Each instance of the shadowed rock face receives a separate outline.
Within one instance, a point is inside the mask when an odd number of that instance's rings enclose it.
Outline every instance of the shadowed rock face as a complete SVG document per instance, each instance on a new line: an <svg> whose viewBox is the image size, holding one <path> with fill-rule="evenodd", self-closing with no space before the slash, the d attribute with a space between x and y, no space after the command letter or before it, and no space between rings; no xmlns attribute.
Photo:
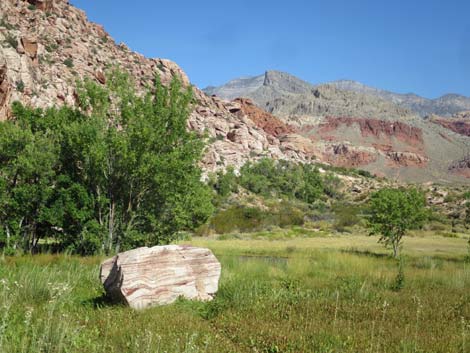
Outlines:
<svg viewBox="0 0 470 353"><path fill-rule="evenodd" d="M37 9L40 10L48 12L52 10L53 9L54 1L52 0L28 0L28 3L32 5L36 6ZM56 2L60 2L60 1L68 3L68 1L62 0L55 0Z"/></svg>
<svg viewBox="0 0 470 353"><path fill-rule="evenodd" d="M7 75L7 71L6 66L1 66L0 69L0 116L4 116L7 117L7 113L9 109L9 105L11 90L11 86L8 81Z"/></svg>
<svg viewBox="0 0 470 353"><path fill-rule="evenodd" d="M454 161L450 164L449 169L450 172L468 179L470 179L470 156L467 156L459 160L455 161Z"/></svg>
<svg viewBox="0 0 470 353"><path fill-rule="evenodd" d="M328 162L336 166L347 167L359 167L367 165L377 160L377 154L373 151L363 149L356 147L343 143L338 144L334 144L326 147L323 152L323 159Z"/></svg>
<svg viewBox="0 0 470 353"><path fill-rule="evenodd" d="M180 296L190 299L201 300L212 300L218 289L218 283L221 272L221 266L219 262L209 249L186 246L170 245L168 246L158 246L150 248L140 248L119 254L114 257L103 262L100 271L100 278L108 295L113 299L124 303L135 309L141 309L152 306L169 304L175 301Z"/></svg>
<svg viewBox="0 0 470 353"><path fill-rule="evenodd" d="M440 125L456 133L466 136L470 136L470 119L466 118L434 118L436 119L432 119L432 122L436 124Z"/></svg>

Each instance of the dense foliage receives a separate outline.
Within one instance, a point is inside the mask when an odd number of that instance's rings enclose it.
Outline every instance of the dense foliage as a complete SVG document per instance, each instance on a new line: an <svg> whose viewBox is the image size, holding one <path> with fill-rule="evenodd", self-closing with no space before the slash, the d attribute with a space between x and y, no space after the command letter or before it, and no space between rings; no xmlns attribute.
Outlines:
<svg viewBox="0 0 470 353"><path fill-rule="evenodd" d="M215 215L211 217L210 222L199 229L197 234L209 234L213 232L220 234L235 232L251 232L276 227L299 226L319 213L324 215L326 206L333 199L341 199L340 187L341 181L330 172L320 172L316 165L297 163L289 161L264 158L256 161L249 161L237 171L231 167L210 176L209 183L215 191L214 202L218 209ZM236 193L236 197L228 197Z"/></svg>
<svg viewBox="0 0 470 353"><path fill-rule="evenodd" d="M277 161L271 159L265 158L255 162L248 162L242 167L237 176L232 168L228 168L226 172L219 172L213 182L213 186L217 193L223 197L237 191L240 186L249 191L255 194L267 197L276 196L283 196L292 199L296 199L311 204L328 194L330 188L336 188L337 180L333 180L332 176L323 177L316 166L308 164L295 163L283 160Z"/></svg>
<svg viewBox="0 0 470 353"><path fill-rule="evenodd" d="M319 198L323 190L323 181L317 168L309 164L296 164L283 161L275 162L271 159L263 159L256 163L247 163L241 168L240 175L240 184L252 192L265 195L271 195L275 193L292 197L308 203L312 203Z"/></svg>
<svg viewBox="0 0 470 353"><path fill-rule="evenodd" d="M369 226L374 234L381 234L380 241L388 247L392 248L394 257L398 257L402 239L408 230L421 227L427 216L425 195L420 191L414 188L405 189L403 188L396 189L390 188L384 188L371 195Z"/></svg>
<svg viewBox="0 0 470 353"><path fill-rule="evenodd" d="M187 121L193 100L191 89L183 89L179 80L175 78L168 89L157 81L144 96L140 96L133 90L134 85L126 75L113 71L104 87L87 80L79 84L78 108L63 107L59 109L33 110L17 103L12 107L15 119L0 124L0 246L12 249L36 250L41 239L53 239L58 247L81 253L109 252L137 246L163 243L169 241L181 230L192 229L205 221L212 212L211 191L201 180L201 171L197 164L203 152L203 142L195 133L186 131Z"/></svg>

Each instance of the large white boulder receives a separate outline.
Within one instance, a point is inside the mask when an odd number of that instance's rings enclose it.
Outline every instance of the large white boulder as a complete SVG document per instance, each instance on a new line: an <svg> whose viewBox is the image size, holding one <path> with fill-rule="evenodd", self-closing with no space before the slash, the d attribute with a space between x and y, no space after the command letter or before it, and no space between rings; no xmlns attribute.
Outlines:
<svg viewBox="0 0 470 353"><path fill-rule="evenodd" d="M142 309L147 307L172 303L180 296L190 299L201 300L211 300L218 289L218 283L221 272L221 266L219 262L209 249L176 245L156 246L151 248L145 247L121 253L103 262L100 269L100 277L106 292L111 298L123 302L133 308Z"/></svg>

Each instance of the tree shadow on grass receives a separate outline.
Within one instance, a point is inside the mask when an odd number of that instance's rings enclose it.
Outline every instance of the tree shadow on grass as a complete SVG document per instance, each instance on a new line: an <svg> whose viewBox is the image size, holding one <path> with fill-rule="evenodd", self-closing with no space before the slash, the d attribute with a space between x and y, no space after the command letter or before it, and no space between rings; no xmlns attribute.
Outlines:
<svg viewBox="0 0 470 353"><path fill-rule="evenodd" d="M97 309L109 307L121 307L125 306L122 303L115 300L111 298L105 294L102 294L102 295L82 301L82 305L91 307L95 309Z"/></svg>
<svg viewBox="0 0 470 353"><path fill-rule="evenodd" d="M353 248L349 249L341 250L342 253L353 254L353 255L364 256L382 259L385 258L392 258L390 254L381 253L377 253L369 250L361 250Z"/></svg>
<svg viewBox="0 0 470 353"><path fill-rule="evenodd" d="M363 250L353 248L341 250L342 253L350 254L375 258L380 259L386 259L395 260L391 254L385 253L378 253L368 250ZM454 263L463 263L470 260L465 257L460 257L460 258L448 256L425 256L425 258L436 261L444 261ZM423 256L416 257L404 255L408 260L408 262L413 263L423 258Z"/></svg>

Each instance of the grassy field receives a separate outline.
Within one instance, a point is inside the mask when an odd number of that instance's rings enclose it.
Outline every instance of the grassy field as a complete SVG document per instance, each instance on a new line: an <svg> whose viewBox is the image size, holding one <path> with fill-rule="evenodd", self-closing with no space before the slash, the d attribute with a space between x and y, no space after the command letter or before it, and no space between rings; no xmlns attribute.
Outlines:
<svg viewBox="0 0 470 353"><path fill-rule="evenodd" d="M424 352L470 352L470 264L464 261L467 248L465 238L415 237L406 239L405 282L403 290L395 290L397 265L376 242L376 238L360 236L314 237L310 236L274 240L225 237L226 240L200 239L184 242L212 248L224 266L217 299L207 304L181 300L173 305L138 312L128 308L109 304L104 297L98 278L100 257L84 258L48 255L1 259L0 266L0 352L81 352L85 353L104 352L310 352Z"/></svg>

